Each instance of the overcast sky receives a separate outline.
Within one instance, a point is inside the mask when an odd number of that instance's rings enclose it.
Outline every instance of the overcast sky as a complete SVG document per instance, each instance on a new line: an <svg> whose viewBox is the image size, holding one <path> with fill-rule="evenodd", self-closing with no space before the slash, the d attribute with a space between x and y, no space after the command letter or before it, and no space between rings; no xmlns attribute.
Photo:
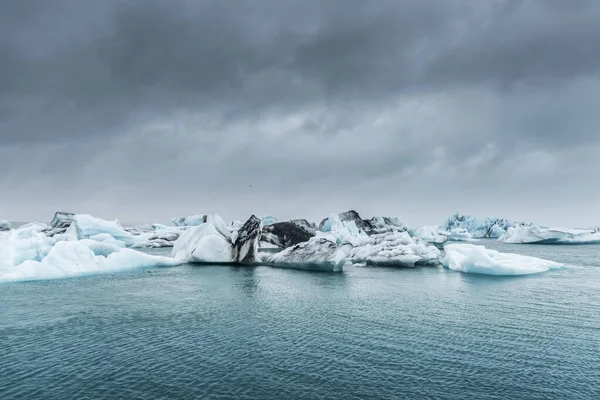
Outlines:
<svg viewBox="0 0 600 400"><path fill-rule="evenodd" d="M396 215L412 225L440 223L454 210L482 217L490 215L564 226L600 225L600 1L521 0L238 0L5 0L0 15L0 219L49 221L57 209L134 222L161 222L178 215L217 213L229 220L271 214L284 218L305 217L314 220L352 208L367 216Z"/></svg>

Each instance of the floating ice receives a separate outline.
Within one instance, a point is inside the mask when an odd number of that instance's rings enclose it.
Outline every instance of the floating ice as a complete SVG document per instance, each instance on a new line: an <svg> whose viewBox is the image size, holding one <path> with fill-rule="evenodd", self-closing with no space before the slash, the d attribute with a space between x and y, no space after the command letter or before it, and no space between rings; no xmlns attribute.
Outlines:
<svg viewBox="0 0 600 400"><path fill-rule="evenodd" d="M139 240L135 236L123 229L117 220L113 221L108 221L93 217L87 214L80 214L73 217L73 221L68 230L75 231L78 239L89 239L94 237L97 235L106 234L111 236L116 240L124 243L127 245L134 245Z"/></svg>
<svg viewBox="0 0 600 400"><path fill-rule="evenodd" d="M295 223L290 221L291 222L279 222L271 225L263 226L261 241L262 241L261 248L266 248L266 244L271 244L279 248L287 248L306 241L315 236L316 230L310 229L310 225L306 226L302 224Z"/></svg>
<svg viewBox="0 0 600 400"><path fill-rule="evenodd" d="M538 273L553 269L564 266L555 262L538 258L509 253L503 253L493 250L486 249L484 246L478 246L470 244L452 244L444 247L445 253L444 266L452 270L464 272L494 275L522 275Z"/></svg>
<svg viewBox="0 0 600 400"><path fill-rule="evenodd" d="M442 244L448 241L450 237L450 233L441 229L437 224L432 226L423 226L414 231L413 235L418 238L430 243L437 244Z"/></svg>
<svg viewBox="0 0 600 400"><path fill-rule="evenodd" d="M208 215L204 214L199 215L187 216L188 217L182 216L171 219L171 222L176 226L198 226L206 222Z"/></svg>
<svg viewBox="0 0 600 400"><path fill-rule="evenodd" d="M507 243L530 244L600 244L600 229L590 229L586 230L576 229L554 228L546 228L535 225L517 226L509 228L505 234L501 236L498 240Z"/></svg>
<svg viewBox="0 0 600 400"><path fill-rule="evenodd" d="M346 261L346 252L334 242L325 238L313 237L309 241L301 243L274 254L265 255L263 262L274 266L281 267L339 272L341 272Z"/></svg>
<svg viewBox="0 0 600 400"><path fill-rule="evenodd" d="M259 260L258 245L260 241L262 224L259 219L253 216L233 235L223 220L215 215L210 215L204 224L186 230L175 243L172 252L172 256L183 261L203 263L252 263Z"/></svg>
<svg viewBox="0 0 600 400"><path fill-rule="evenodd" d="M368 241L362 243L358 246L349 248L348 255L348 259L355 263L377 266L413 267L416 265L435 265L441 263L441 255L439 250L434 246L417 238L412 237L406 232L393 232L395 233L378 234L370 236Z"/></svg>
<svg viewBox="0 0 600 400"><path fill-rule="evenodd" d="M521 223L511 222L502 218L488 217L482 221L474 217L455 213L446 220L440 227L442 230L451 232L457 229L464 230L473 238L497 238L504 234L509 227L516 225Z"/></svg>
<svg viewBox="0 0 600 400"><path fill-rule="evenodd" d="M58 242L52 246L47 246L53 241L45 236L40 235L32 238L6 242L0 242L0 254L10 253L12 257L8 259L0 256L0 281L19 281L62 278L85 275L112 272L145 267L158 267L179 265L180 261L170 258L150 255L133 250L121 248L107 243L102 243L91 240L69 241Z"/></svg>
<svg viewBox="0 0 600 400"><path fill-rule="evenodd" d="M406 231L407 229L404 223L396 217L374 217L369 220L363 220L356 211L351 210L339 214L335 214L322 221L319 226L319 230L326 232L331 231L332 224L347 224L354 223L357 228L369 235L397 231Z"/></svg>

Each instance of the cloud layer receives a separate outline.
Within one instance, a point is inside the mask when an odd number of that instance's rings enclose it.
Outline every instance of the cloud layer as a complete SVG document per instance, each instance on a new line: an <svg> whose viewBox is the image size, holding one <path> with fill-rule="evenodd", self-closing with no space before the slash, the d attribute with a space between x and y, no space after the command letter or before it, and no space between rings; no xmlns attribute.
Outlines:
<svg viewBox="0 0 600 400"><path fill-rule="evenodd" d="M594 47L600 32L600 4L595 1L522 0L462 1L335 0L326 1L108 0L101 2L13 0L0 15L0 215L15 220L48 219L57 208L135 222L166 219L179 214L217 212L228 218L243 218L250 213L317 218L352 207L367 215L396 214L412 224L436 223L455 210L482 215L492 214L547 223L579 226L600 225L598 177L600 169L600 80L600 53Z"/></svg>

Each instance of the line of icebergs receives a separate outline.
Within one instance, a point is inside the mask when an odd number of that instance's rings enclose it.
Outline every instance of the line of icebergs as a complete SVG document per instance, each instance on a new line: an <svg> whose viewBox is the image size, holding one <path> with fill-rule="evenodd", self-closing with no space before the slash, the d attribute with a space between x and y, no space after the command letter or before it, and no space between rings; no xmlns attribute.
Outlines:
<svg viewBox="0 0 600 400"><path fill-rule="evenodd" d="M0 220L0 281L56 278L144 267L177 265L185 262L219 264L268 265L291 268L338 272L346 265L408 267L427 265L443 265L450 269L466 272L511 275L539 272L555 267L552 262L494 251L462 242L494 237L505 243L528 243L563 244L600 243L600 229L580 230L549 228L496 218L482 220L454 213L444 224L411 230L397 217L375 217L366 220L353 210L325 218L317 225L303 219L280 221L272 215L260 218L253 215L245 223L238 221L227 223L217 215L203 214L173 218L172 225L152 224L124 228L118 221L106 221L89 215L57 212L50 224L32 223L13 229L8 221ZM159 257L141 252L137 248L172 247L171 257Z"/></svg>

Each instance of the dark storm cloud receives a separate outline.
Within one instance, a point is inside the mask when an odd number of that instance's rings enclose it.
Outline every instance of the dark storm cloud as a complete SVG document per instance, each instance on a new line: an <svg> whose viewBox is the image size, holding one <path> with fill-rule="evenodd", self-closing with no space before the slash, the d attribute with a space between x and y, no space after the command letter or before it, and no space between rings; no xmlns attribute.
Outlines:
<svg viewBox="0 0 600 400"><path fill-rule="evenodd" d="M598 112L600 53L594 47L600 32L600 6L597 1L519 0L326 1L108 0L89 2L70 0L9 0L0 14L0 182L13 193L0 201L1 207L21 213L22 197L37 192L71 194L68 203L64 198L43 207L88 207L85 211L134 214L140 218L166 211L159 204L170 203L173 213L212 211L216 206L246 213L255 211L289 214L317 195L321 206L315 213L331 212L333 207L363 206L372 213L400 213L398 199L428 211L441 214L486 201L495 207L504 200L512 211L524 200L510 200L506 192L537 191L539 199L557 183L572 185L574 193L590 193L584 181L577 177L599 165L593 159L594 150L600 148ZM363 193L383 192L377 199ZM460 195L469 192L472 203Z"/></svg>

